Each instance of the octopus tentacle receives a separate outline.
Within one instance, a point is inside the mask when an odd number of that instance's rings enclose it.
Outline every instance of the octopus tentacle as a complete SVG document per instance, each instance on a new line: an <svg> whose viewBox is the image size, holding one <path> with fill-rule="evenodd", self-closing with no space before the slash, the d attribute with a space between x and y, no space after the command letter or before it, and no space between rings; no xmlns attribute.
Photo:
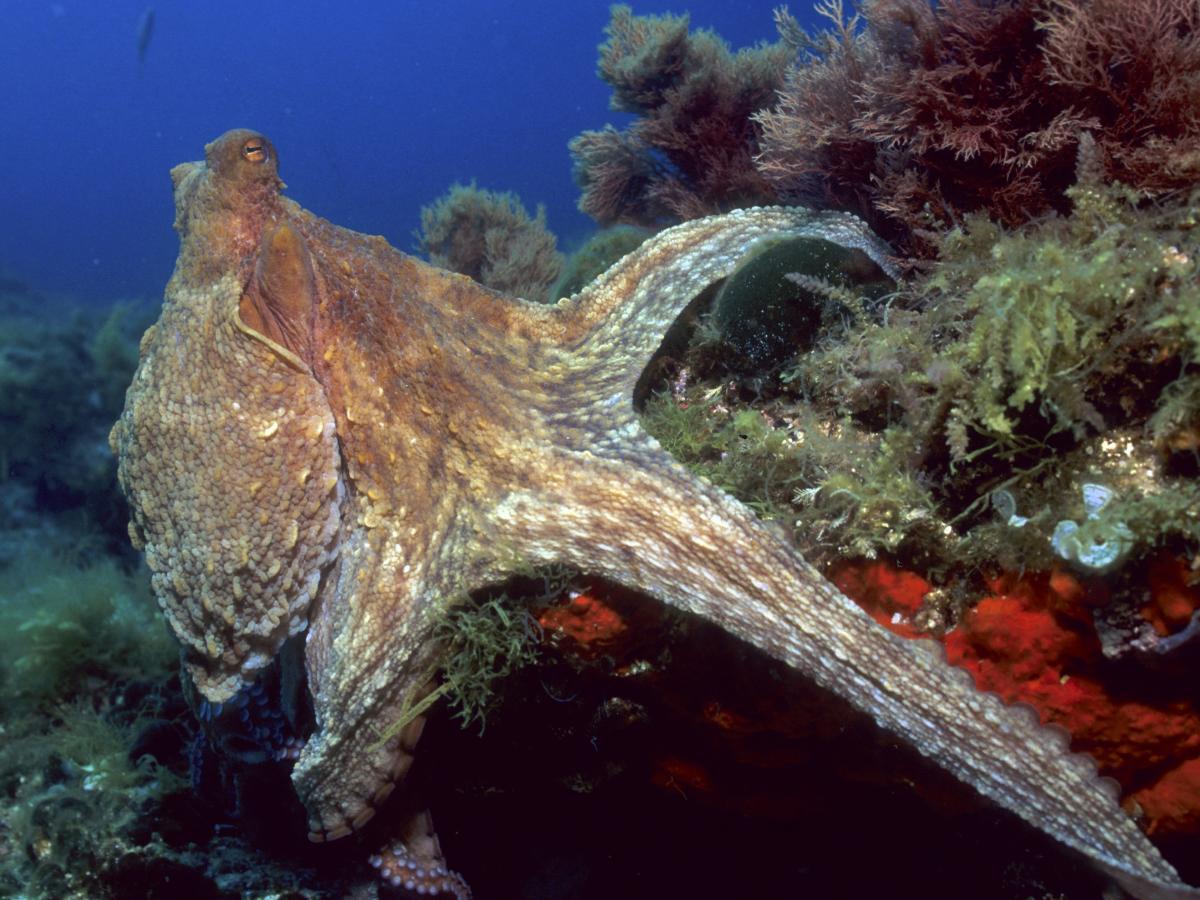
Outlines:
<svg viewBox="0 0 1200 900"><path fill-rule="evenodd" d="M642 451L609 462L594 455L558 452L548 464L561 474L556 483L542 483L541 492L513 492L497 512L495 525L533 561L562 560L652 594L673 605L712 621L838 694L983 794L1086 856L1138 897L1196 897L1117 803L1109 785L1100 781L1092 758L1069 752L1060 729L1043 727L1035 714L978 690L968 672L949 666L941 655L888 632L798 556L786 540L731 498L698 481L645 437L627 442ZM557 536L550 553L550 531Z"/></svg>
<svg viewBox="0 0 1200 900"><path fill-rule="evenodd" d="M405 825L400 837L390 842L368 861L390 885L424 896L449 896L457 900L470 900L472 893L463 876L448 869L428 811L422 810L411 817Z"/></svg>
<svg viewBox="0 0 1200 900"><path fill-rule="evenodd" d="M887 247L855 216L844 213L777 207L738 210L722 215L693 220L662 232L616 263L571 300L560 301L558 312L563 328L562 340L570 346L575 370L589 369L589 386L602 398L614 396L628 402L636 383L669 327L696 296L711 284L729 275L745 258L755 244L766 239L806 237L817 238L863 252L885 272L895 278Z"/></svg>

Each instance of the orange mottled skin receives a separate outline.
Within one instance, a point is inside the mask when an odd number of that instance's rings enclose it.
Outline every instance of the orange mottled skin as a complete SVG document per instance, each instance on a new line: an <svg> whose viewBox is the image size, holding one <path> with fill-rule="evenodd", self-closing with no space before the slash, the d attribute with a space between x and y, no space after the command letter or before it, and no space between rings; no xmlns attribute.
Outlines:
<svg viewBox="0 0 1200 900"><path fill-rule="evenodd" d="M160 319L143 341L140 365L111 438L132 510L132 536L145 550L159 600L184 649L184 664L203 698L219 703L253 679L290 635L302 635L315 724L292 774L315 840L342 837L364 822L408 769L420 722L382 739L426 686L438 659L433 627L457 596L504 576L515 563L566 562L705 617L837 692L983 793L1087 856L1139 897L1195 897L1095 778L1094 769L1027 714L983 693L927 646L890 635L804 561L789 543L742 506L677 465L637 424L632 401L635 383L670 323L705 286L727 275L759 240L779 236L817 237L861 250L887 268L886 252L857 219L843 214L779 208L746 210L686 223L652 238L575 296L546 307L500 295L405 255L381 240L336 227L281 196L274 148L260 134L234 130L206 147L206 159L173 170L181 251ZM423 831L420 840L380 861L419 857L437 862L436 842Z"/></svg>

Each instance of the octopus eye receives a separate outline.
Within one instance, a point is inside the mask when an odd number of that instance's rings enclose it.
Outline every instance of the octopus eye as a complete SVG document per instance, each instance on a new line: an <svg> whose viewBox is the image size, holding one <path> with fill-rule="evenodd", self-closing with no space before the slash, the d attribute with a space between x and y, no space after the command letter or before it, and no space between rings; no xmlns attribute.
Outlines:
<svg viewBox="0 0 1200 900"><path fill-rule="evenodd" d="M261 163L268 160L270 155L265 141L260 137L254 137L246 140L242 146L242 154L245 159L255 163Z"/></svg>

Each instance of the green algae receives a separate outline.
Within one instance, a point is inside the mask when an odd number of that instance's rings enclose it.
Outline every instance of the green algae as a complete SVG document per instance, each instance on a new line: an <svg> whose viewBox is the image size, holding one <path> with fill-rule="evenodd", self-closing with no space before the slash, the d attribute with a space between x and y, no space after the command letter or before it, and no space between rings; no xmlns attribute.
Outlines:
<svg viewBox="0 0 1200 900"><path fill-rule="evenodd" d="M715 297L712 320L745 369L769 369L802 351L813 348L823 323L832 316L843 315L866 322L867 308L894 288L893 281L860 250L847 248L827 240L806 237L763 243L723 284Z"/></svg>
<svg viewBox="0 0 1200 900"><path fill-rule="evenodd" d="M529 608L559 597L576 574L562 565L534 566L514 556L508 563L513 576L504 586L460 598L435 625L434 639L439 646L438 661L419 682L438 680L438 684L416 700L407 696L398 716L378 732L377 748L444 698L453 716L464 729L476 724L481 735L486 727L487 715L498 704L500 683L538 661L541 628Z"/></svg>
<svg viewBox="0 0 1200 900"><path fill-rule="evenodd" d="M942 263L920 289L940 313L933 317L936 324L958 333L938 357L961 367L962 377L943 389L960 421L980 435L1009 443L1020 431L1027 412L1042 420L1047 434L1065 430L1077 437L1104 429L1106 409L1098 395L1116 374L1130 371L1149 345L1189 341L1193 358L1196 350L1195 309L1200 302L1195 254L1184 249L1191 243L1188 206L1147 209L1138 196L1121 187L1078 186L1067 191L1076 209L1070 217L1050 219L1011 233L976 215L942 240ZM1129 410L1144 418L1152 409Z"/></svg>
<svg viewBox="0 0 1200 900"><path fill-rule="evenodd" d="M455 184L441 197L421 210L421 229L417 235L420 251L434 265L467 275L486 287L537 302L552 300L549 290L562 273L564 261L557 249L557 240L547 227L544 207L539 205L531 218L516 193L490 191L472 184Z"/></svg>
<svg viewBox="0 0 1200 900"><path fill-rule="evenodd" d="M943 527L936 519L933 499L904 463L908 436L901 428L872 436L847 419L832 422L822 421L809 410L788 410L776 405L777 420L756 407L730 411L699 388L685 407L667 393L654 395L643 410L642 423L670 453L709 482L739 498L765 520L778 521L804 540L809 556L819 560L893 553L919 532L930 542Z"/></svg>
<svg viewBox="0 0 1200 900"><path fill-rule="evenodd" d="M67 698L81 696L92 683L119 683L133 679L166 679L177 664L177 649L151 597L148 573L143 569L127 573L116 561L106 557L84 566L35 552L0 571L0 705L22 709L47 709Z"/></svg>
<svg viewBox="0 0 1200 900"><path fill-rule="evenodd" d="M116 857L146 842L139 829L163 798L181 788L181 779L151 759L130 756L141 734L162 712L177 665L177 649L151 598L148 572L131 566L126 533L127 516L106 439L137 361L138 336L153 314L149 305L117 304L106 310L9 311L0 323L0 585L0 895L30 897L95 897L109 895L102 882Z"/></svg>
<svg viewBox="0 0 1200 900"><path fill-rule="evenodd" d="M563 565L534 565L515 556L507 562L511 577L503 584L469 597L449 610L435 628L435 637L442 650L439 666L441 682L435 692L446 697L454 718L458 719L464 729L475 724L483 734L488 713L496 707L501 683L527 667L534 665L540 658L541 628L532 610L561 596L578 573Z"/></svg>
<svg viewBox="0 0 1200 900"><path fill-rule="evenodd" d="M884 554L918 566L935 581L1002 569L1047 568L1059 559L1051 540L1061 522L1086 520L1079 509L1082 484L1110 485L1115 497L1105 512L1131 561L1164 544L1195 554L1200 546L1196 508L1200 437L1200 255L1194 233L1197 197L1151 201L1122 186L1085 181L1069 190L1074 210L1011 230L974 215L940 240L941 259L883 299L806 338L780 371L742 371L715 349L731 326L714 316L702 321L687 351L674 359L673 388L659 391L645 404L643 423L669 451L699 474L793 531L803 551L818 563ZM1015 499L1020 515L999 517L989 501L999 491Z"/></svg>
<svg viewBox="0 0 1200 900"><path fill-rule="evenodd" d="M761 411L744 408L735 412L717 413L700 397L681 404L670 393L659 393L648 400L642 413L642 423L659 441L666 450L710 483L740 498L764 519L775 520L787 517L790 500L795 490L811 479L815 456L796 443L787 429L773 426Z"/></svg>
<svg viewBox="0 0 1200 900"><path fill-rule="evenodd" d="M177 667L177 651L150 596L147 572L126 572L111 558L84 565L33 550L18 563L0 570L0 730L0 819L7 853L0 862L0 893L33 897L101 896L100 880L107 866L134 843L134 832L146 814L167 795L182 788L183 780L148 757L131 757L138 735L157 712L163 690Z"/></svg>
<svg viewBox="0 0 1200 900"><path fill-rule="evenodd" d="M42 897L90 897L106 895L100 886L104 870L121 853L133 846L133 832L143 816L168 794L181 788L183 780L146 757L133 761L128 754L140 727L140 719L104 715L83 704L61 706L52 719L42 723L27 718L5 723L5 741L0 753L0 805L7 828L6 842L13 851L0 865L0 891L9 896Z"/></svg>
<svg viewBox="0 0 1200 900"><path fill-rule="evenodd" d="M443 681L438 690L443 690L454 715L465 728L476 724L480 733L484 731L488 712L495 707L497 684L537 661L540 630L535 620L526 608L518 606L505 593L488 599L454 608L444 619L438 633L445 654L441 664Z"/></svg>

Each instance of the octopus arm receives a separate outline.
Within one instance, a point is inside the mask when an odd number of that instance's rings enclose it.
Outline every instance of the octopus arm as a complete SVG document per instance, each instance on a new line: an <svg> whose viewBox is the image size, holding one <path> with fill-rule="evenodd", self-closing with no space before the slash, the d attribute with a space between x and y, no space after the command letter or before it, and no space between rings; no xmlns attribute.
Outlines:
<svg viewBox="0 0 1200 900"><path fill-rule="evenodd" d="M310 840L333 841L354 832L370 820L408 773L422 731L424 702L431 691L440 653L432 630L449 598L460 597L466 584L486 580L463 560L458 539L444 532L454 526L443 522L414 534L384 527L360 530L344 543L319 615L307 634L305 653L308 682L317 727L305 744L291 777L308 815Z"/></svg>
<svg viewBox="0 0 1200 900"><path fill-rule="evenodd" d="M617 262L575 297L558 301L559 341L568 346L577 364L591 369L589 380L595 386L628 398L667 330L697 295L711 284L729 275L759 242L797 237L815 238L862 251L890 275L895 275L887 246L869 231L863 222L850 214L795 208L775 207L737 210L727 214L690 221L662 232Z"/></svg>
<svg viewBox="0 0 1200 900"><path fill-rule="evenodd" d="M924 642L905 641L882 628L800 557L787 542L738 503L692 476L642 435L637 455L604 461L591 454L563 450L547 467L563 474L540 492L514 492L499 506L496 525L529 559L561 560L647 592L672 605L712 621L840 695L985 796L1078 851L1138 898L1179 898L1200 896L1183 882L1122 809L1112 785L1098 778L1091 758L1070 752L1064 733L1041 725L1033 712L977 690L968 673L950 666Z"/></svg>

